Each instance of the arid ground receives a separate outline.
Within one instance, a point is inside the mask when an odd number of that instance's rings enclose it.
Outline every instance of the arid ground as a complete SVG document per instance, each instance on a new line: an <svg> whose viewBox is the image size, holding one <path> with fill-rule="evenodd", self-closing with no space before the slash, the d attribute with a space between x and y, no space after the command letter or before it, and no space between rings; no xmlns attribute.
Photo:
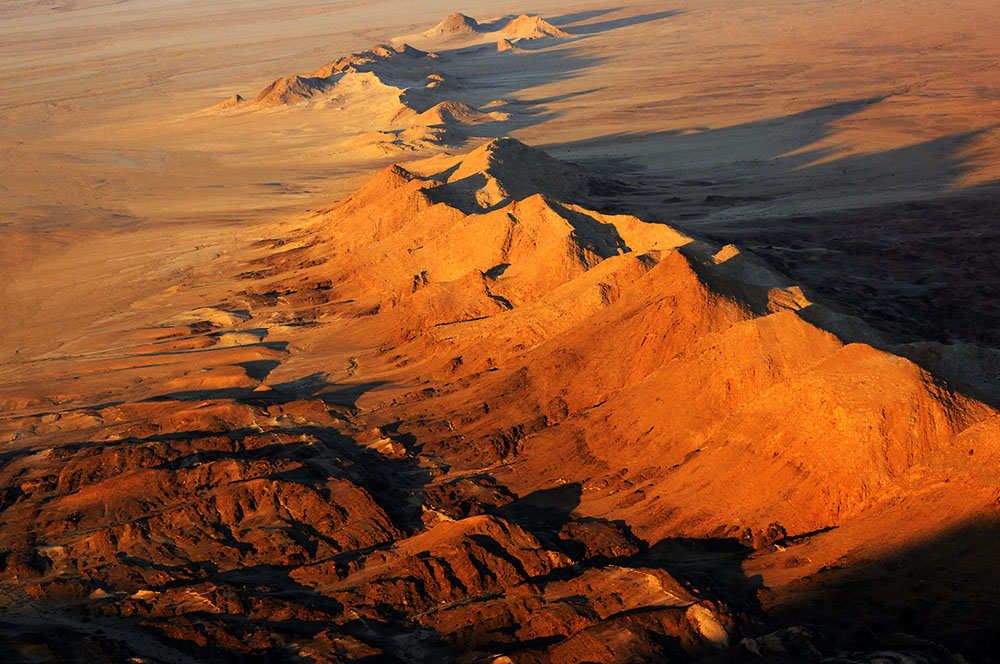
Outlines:
<svg viewBox="0 0 1000 664"><path fill-rule="evenodd" d="M374 1L8 0L0 6L0 547L0 660L7 662L735 662L995 662L1000 603L1000 6L988 0L704 0L676 3Z"/></svg>

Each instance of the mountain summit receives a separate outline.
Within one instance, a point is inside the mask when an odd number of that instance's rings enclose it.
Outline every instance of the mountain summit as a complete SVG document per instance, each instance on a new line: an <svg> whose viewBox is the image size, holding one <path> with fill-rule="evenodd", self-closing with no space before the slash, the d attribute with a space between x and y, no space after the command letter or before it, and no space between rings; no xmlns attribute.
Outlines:
<svg viewBox="0 0 1000 664"><path fill-rule="evenodd" d="M461 13L456 12L448 16L434 27L424 33L424 36L431 37L440 36L471 35L481 32L480 24L475 19Z"/></svg>

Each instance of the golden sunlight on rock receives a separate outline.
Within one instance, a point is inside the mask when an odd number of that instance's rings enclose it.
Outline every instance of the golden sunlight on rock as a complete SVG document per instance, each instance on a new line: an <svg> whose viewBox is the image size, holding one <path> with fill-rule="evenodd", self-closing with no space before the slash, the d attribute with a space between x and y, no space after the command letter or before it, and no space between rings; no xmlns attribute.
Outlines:
<svg viewBox="0 0 1000 664"><path fill-rule="evenodd" d="M1000 9L995 2L710 0L668 6L645 0L623 7L584 0L427 2L8 0L0 10L0 459L0 660L19 663L436 662L476 663L801 662L957 664L994 661L999 601L1000 404L1000 132Z"/></svg>

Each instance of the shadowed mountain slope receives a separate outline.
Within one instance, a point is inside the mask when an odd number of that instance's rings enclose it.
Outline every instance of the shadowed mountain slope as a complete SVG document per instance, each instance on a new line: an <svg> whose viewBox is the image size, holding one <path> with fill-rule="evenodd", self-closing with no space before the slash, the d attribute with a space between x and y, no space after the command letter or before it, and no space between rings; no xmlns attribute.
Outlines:
<svg viewBox="0 0 1000 664"><path fill-rule="evenodd" d="M4 422L0 587L11 608L0 620L5 645L29 662L44 620L57 624L84 657L142 656L151 661L235 661L260 655L274 661L630 662L644 660L741 662L802 651L850 662L870 662L894 623L871 632L847 629L840 618L804 629L786 617L831 566L857 563L860 552L987 511L995 500L1000 415L963 389L888 351L861 322L828 310L751 255L688 237L667 226L588 210L590 177L513 139L497 139L465 154L383 169L345 201L310 214L283 238L261 241L251 265L235 265L224 301L153 330L133 330L117 361L124 372L153 356L180 359L144 383L150 396L42 413L26 400ZM961 621L944 617L923 635L960 649ZM931 662L956 662L946 649L928 642L908 648ZM54 661L81 661L53 643L43 652Z"/></svg>

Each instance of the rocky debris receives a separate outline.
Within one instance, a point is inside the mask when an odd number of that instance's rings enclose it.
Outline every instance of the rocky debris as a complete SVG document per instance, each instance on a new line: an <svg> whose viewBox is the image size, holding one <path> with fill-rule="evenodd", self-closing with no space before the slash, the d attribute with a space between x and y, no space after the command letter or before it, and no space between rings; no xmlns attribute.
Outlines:
<svg viewBox="0 0 1000 664"><path fill-rule="evenodd" d="M657 630L676 633L691 652L714 642L718 630L705 632L706 615L728 635L739 621L723 605L694 598L664 571L603 567L605 560L630 560L645 546L618 524L573 519L548 533L532 534L537 525L523 509L504 511L519 499L486 477L459 477L432 484L406 452L388 459L357 443L367 435L315 402L290 402L271 407L220 403L214 422L220 432L182 431L62 447L40 454L27 450L3 467L3 482L22 491L0 515L3 582L24 589L66 625L65 648L40 637L40 607L0 619L5 647L62 661L143 655L150 661L170 661L175 648L209 662L266 654L275 661L293 661L297 656L336 662L367 656L406 661L441 661L441 656L526 650L550 661L567 661L567 648L541 647L580 632L582 639L627 623L649 653L668 653L651 635ZM154 429L185 415L183 401L157 405L156 415L131 430ZM652 606L662 617L623 620L621 612ZM629 574L642 589L624 599L622 579ZM147 639L163 659L136 645L136 639ZM421 511L440 515L432 524L415 518ZM400 509L411 494L418 497L413 510ZM120 418L112 406L103 413L108 421ZM695 619L691 606L705 606ZM527 528L511 518L528 518Z"/></svg>
<svg viewBox="0 0 1000 664"><path fill-rule="evenodd" d="M0 588L12 608L0 620L5 651L62 661L132 656L148 661L303 661L696 661L959 661L928 645L894 640L895 631L932 631L953 640L991 629L929 608L925 618L887 613L858 631L831 617L827 632L771 623L771 593L747 567L772 560L769 575L807 564L817 568L798 583L849 589L828 612L850 605L867 618L891 592L869 602L866 590L907 560L838 578L839 560L960 505L994 505L999 414L901 357L821 328L823 307L751 256L693 239L667 226L589 210L587 176L513 139L497 139L463 156L383 169L350 198L311 214L292 236L259 242L253 265L234 268L227 301L134 333L122 357L102 358L101 369L167 366L153 395L79 408L64 402L2 420L7 437L0 470ZM917 554L912 593L943 592L922 579L949 579L949 557ZM449 104L432 110L435 120L477 113L471 107ZM44 621L58 625L65 643L38 643ZM810 607L783 597L782 611L796 619ZM294 342L276 341L264 323L284 330Z"/></svg>
<svg viewBox="0 0 1000 664"><path fill-rule="evenodd" d="M753 638L744 638L740 643L740 647L753 656L744 661L768 661L833 662L840 664L966 664L965 658L949 651L940 645L915 637L899 634L887 639L883 649L870 652L851 652L836 648L820 631L802 626L795 626Z"/></svg>

